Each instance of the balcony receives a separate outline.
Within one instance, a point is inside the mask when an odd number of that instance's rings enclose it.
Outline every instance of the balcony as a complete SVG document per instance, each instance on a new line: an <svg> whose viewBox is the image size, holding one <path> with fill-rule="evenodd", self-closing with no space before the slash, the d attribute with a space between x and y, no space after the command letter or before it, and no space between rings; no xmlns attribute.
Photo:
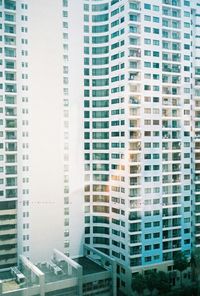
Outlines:
<svg viewBox="0 0 200 296"><path fill-rule="evenodd" d="M172 77L172 84L180 84L181 79L179 78L181 77Z"/></svg>
<svg viewBox="0 0 200 296"><path fill-rule="evenodd" d="M162 138L165 139L171 139L171 133L169 132L163 132L162 134Z"/></svg>
<svg viewBox="0 0 200 296"><path fill-rule="evenodd" d="M136 48L137 49L130 49L129 52L129 57L133 57L140 58L141 56L141 50Z"/></svg>
<svg viewBox="0 0 200 296"><path fill-rule="evenodd" d="M177 150L181 149L181 142L173 142L172 144L172 148L173 150Z"/></svg>
<svg viewBox="0 0 200 296"><path fill-rule="evenodd" d="M9 36L5 36L4 39L6 45L8 45L15 46L16 44L16 38L14 37Z"/></svg>
<svg viewBox="0 0 200 296"><path fill-rule="evenodd" d="M8 187L12 187L17 186L17 178L6 178L6 186Z"/></svg>
<svg viewBox="0 0 200 296"><path fill-rule="evenodd" d="M6 151L10 152L17 151L17 144L15 143L6 143L6 147L5 145L6 149Z"/></svg>
<svg viewBox="0 0 200 296"><path fill-rule="evenodd" d="M16 3L13 1L5 0L5 9L13 11L17 10L16 9Z"/></svg>
<svg viewBox="0 0 200 296"><path fill-rule="evenodd" d="M141 63L138 61L133 61L135 62L131 61L129 65L129 67L131 70L136 69L134 70L138 69L141 69Z"/></svg>
<svg viewBox="0 0 200 296"><path fill-rule="evenodd" d="M16 85L11 85L5 84L5 92L14 93L16 93L17 90Z"/></svg>
<svg viewBox="0 0 200 296"><path fill-rule="evenodd" d="M140 14L138 13L131 13L129 17L130 17L130 22L140 22L141 20Z"/></svg>
<svg viewBox="0 0 200 296"><path fill-rule="evenodd" d="M5 75L5 79L8 81L15 81L16 79L16 77L15 73L10 73L6 72Z"/></svg>
<svg viewBox="0 0 200 296"><path fill-rule="evenodd" d="M141 223L133 223L135 224L130 224L129 231L130 232L140 232L141 230Z"/></svg>
<svg viewBox="0 0 200 296"><path fill-rule="evenodd" d="M141 44L140 37L130 37L129 40L129 44L131 47L134 46L140 46Z"/></svg>
<svg viewBox="0 0 200 296"><path fill-rule="evenodd" d="M139 117L140 115L140 111L137 107L139 106L134 106L137 108L130 108L129 110L130 112L130 116Z"/></svg>
<svg viewBox="0 0 200 296"><path fill-rule="evenodd" d="M16 128L17 126L17 121L13 119L6 119L6 128Z"/></svg>
<svg viewBox="0 0 200 296"><path fill-rule="evenodd" d="M138 165L133 166L135 165L131 166L130 167L130 174L140 174L141 172L141 167Z"/></svg>
<svg viewBox="0 0 200 296"><path fill-rule="evenodd" d="M138 120L130 120L130 125L129 123L130 128L139 128L140 126L140 121Z"/></svg>
<svg viewBox="0 0 200 296"><path fill-rule="evenodd" d="M141 133L136 131L130 131L129 136L130 139L140 139L141 137Z"/></svg>
<svg viewBox="0 0 200 296"><path fill-rule="evenodd" d="M162 4L175 6L180 6L180 1L178 0L163 0L162 2L164 3Z"/></svg>
<svg viewBox="0 0 200 296"><path fill-rule="evenodd" d="M11 58L16 58L16 50L15 49L6 47L5 50L5 56Z"/></svg>
<svg viewBox="0 0 200 296"><path fill-rule="evenodd" d="M180 139L180 132L172 132L172 139Z"/></svg>
<svg viewBox="0 0 200 296"><path fill-rule="evenodd" d="M137 10L135 11L141 10L140 3L141 2L135 1L133 2L131 2L129 7L130 7L131 10Z"/></svg>
<svg viewBox="0 0 200 296"><path fill-rule="evenodd" d="M11 108L7 107L6 106L5 111L6 116L16 116L16 108Z"/></svg>
<svg viewBox="0 0 200 296"><path fill-rule="evenodd" d="M134 105L138 105L142 102L141 101L139 96L131 96L129 99L129 103Z"/></svg>
<svg viewBox="0 0 200 296"><path fill-rule="evenodd" d="M142 247L140 246L136 246L138 247L131 247L130 250L130 256L140 255L142 252Z"/></svg>
<svg viewBox="0 0 200 296"><path fill-rule="evenodd" d="M141 214L136 212L130 212L129 214L129 218L128 218L130 221L139 220L141 219Z"/></svg>
<svg viewBox="0 0 200 296"><path fill-rule="evenodd" d="M172 164L172 172L180 172L181 169L181 165L179 164Z"/></svg>
<svg viewBox="0 0 200 296"><path fill-rule="evenodd" d="M139 177L131 177L130 180L130 186L136 186L141 184L141 178Z"/></svg>
<svg viewBox="0 0 200 296"><path fill-rule="evenodd" d="M136 238L132 239L132 237L131 235L130 244L141 244L141 237L140 239ZM134 235L135 238L135 236L138 237L138 235Z"/></svg>
<svg viewBox="0 0 200 296"><path fill-rule="evenodd" d="M179 95L180 94L180 90L181 89L177 88L163 87L162 92L163 94L170 95Z"/></svg>
<svg viewBox="0 0 200 296"><path fill-rule="evenodd" d="M13 131L8 131L10 132L6 132L6 140L16 140L17 138L17 133Z"/></svg>
<svg viewBox="0 0 200 296"><path fill-rule="evenodd" d="M13 163L17 162L17 155L15 154L7 154L6 157L6 163Z"/></svg>
<svg viewBox="0 0 200 296"><path fill-rule="evenodd" d="M141 200L130 200L130 209L137 209L141 208Z"/></svg>
<svg viewBox="0 0 200 296"><path fill-rule="evenodd" d="M131 154L129 158L129 161L132 162L140 162L141 161L141 157L140 154Z"/></svg>
<svg viewBox="0 0 200 296"><path fill-rule="evenodd" d="M140 151L141 149L141 142L135 142L137 143L133 142L135 143L129 143L129 150L134 151Z"/></svg>
<svg viewBox="0 0 200 296"><path fill-rule="evenodd" d="M171 121L163 121L162 123L162 127L165 128L171 128L172 126L170 122Z"/></svg>
<svg viewBox="0 0 200 296"><path fill-rule="evenodd" d="M130 25L129 28L129 33L138 34L142 33L141 32L140 26L136 25Z"/></svg>
<svg viewBox="0 0 200 296"><path fill-rule="evenodd" d="M17 173L17 166L6 166L6 175L16 175Z"/></svg>
<svg viewBox="0 0 200 296"><path fill-rule="evenodd" d="M130 73L129 76L129 81L136 81L136 82L141 80L141 76L139 72L132 72L134 73Z"/></svg>
<svg viewBox="0 0 200 296"><path fill-rule="evenodd" d="M5 63L5 67L6 69L10 69L14 70L16 68L16 64L15 61L10 61L6 60Z"/></svg>
<svg viewBox="0 0 200 296"><path fill-rule="evenodd" d="M140 93L141 91L141 89L140 84L135 85L131 85L130 83L129 87L129 91L135 93Z"/></svg>

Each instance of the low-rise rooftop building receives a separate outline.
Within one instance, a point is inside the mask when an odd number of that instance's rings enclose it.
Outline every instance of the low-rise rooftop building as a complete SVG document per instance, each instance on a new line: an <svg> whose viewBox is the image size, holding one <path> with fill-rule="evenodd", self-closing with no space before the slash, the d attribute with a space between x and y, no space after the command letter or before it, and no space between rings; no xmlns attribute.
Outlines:
<svg viewBox="0 0 200 296"><path fill-rule="evenodd" d="M71 259L58 250L54 250L52 257L49 261L34 264L24 256L20 256L19 266L0 272L0 295L5 296L87 296L94 296L98 295L105 296L114 296L116 287L116 268L115 263L112 259L91 247L85 246L85 252L84 256Z"/></svg>

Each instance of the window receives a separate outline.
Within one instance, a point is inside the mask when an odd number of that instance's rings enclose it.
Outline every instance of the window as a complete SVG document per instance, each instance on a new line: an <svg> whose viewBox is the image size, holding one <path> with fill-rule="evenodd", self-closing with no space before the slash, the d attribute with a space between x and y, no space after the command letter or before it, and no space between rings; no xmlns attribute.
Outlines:
<svg viewBox="0 0 200 296"><path fill-rule="evenodd" d="M151 21L151 16L147 15L145 15L144 18L145 21Z"/></svg>
<svg viewBox="0 0 200 296"><path fill-rule="evenodd" d="M157 23L161 22L160 21L159 17L153 17L153 22ZM157 29L158 31L160 30L158 29Z"/></svg>
<svg viewBox="0 0 200 296"><path fill-rule="evenodd" d="M149 27L144 27L144 32L150 33L151 32L151 28Z"/></svg>
<svg viewBox="0 0 200 296"><path fill-rule="evenodd" d="M153 68L159 68L159 63L153 63Z"/></svg>
<svg viewBox="0 0 200 296"><path fill-rule="evenodd" d="M151 68L151 62L144 62L144 67L149 68Z"/></svg>
<svg viewBox="0 0 200 296"><path fill-rule="evenodd" d="M151 39L149 39L145 38L144 41L145 44L151 44Z"/></svg>
<svg viewBox="0 0 200 296"><path fill-rule="evenodd" d="M153 45L159 46L160 43L159 40L153 40Z"/></svg>
<svg viewBox="0 0 200 296"><path fill-rule="evenodd" d="M96 15L92 16L92 22L100 22L107 21L109 16L108 14L104 14L100 15Z"/></svg>
<svg viewBox="0 0 200 296"><path fill-rule="evenodd" d="M16 2L14 1L9 0L5 0L5 8L9 10L16 10Z"/></svg>
<svg viewBox="0 0 200 296"><path fill-rule="evenodd" d="M153 10L155 11L159 11L159 6L155 5L153 5Z"/></svg>
<svg viewBox="0 0 200 296"><path fill-rule="evenodd" d="M97 12L108 10L109 7L107 3L106 4L102 4L92 5L92 11Z"/></svg>
<svg viewBox="0 0 200 296"><path fill-rule="evenodd" d="M145 56L151 56L151 51L149 50L145 50L144 53Z"/></svg>
<svg viewBox="0 0 200 296"><path fill-rule="evenodd" d="M159 55L159 51L153 51L153 56L155 57L159 57L160 53Z"/></svg>
<svg viewBox="0 0 200 296"><path fill-rule="evenodd" d="M151 5L146 3L145 2L144 7L145 9L150 10L151 10Z"/></svg>

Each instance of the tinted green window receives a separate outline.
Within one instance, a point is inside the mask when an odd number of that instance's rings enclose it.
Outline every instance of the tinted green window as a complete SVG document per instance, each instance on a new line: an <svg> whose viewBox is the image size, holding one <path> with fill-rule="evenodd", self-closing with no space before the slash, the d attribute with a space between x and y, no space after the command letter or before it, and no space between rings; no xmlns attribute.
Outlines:
<svg viewBox="0 0 200 296"><path fill-rule="evenodd" d="M105 149L105 150L109 149L109 143L93 143L93 149L97 150L101 150Z"/></svg>
<svg viewBox="0 0 200 296"><path fill-rule="evenodd" d="M100 4L98 5L92 5L92 11L96 12L108 10L109 6L108 4Z"/></svg>
<svg viewBox="0 0 200 296"><path fill-rule="evenodd" d="M107 36L101 36L97 37L92 37L92 43L95 44L105 43L109 41L109 37Z"/></svg>
<svg viewBox="0 0 200 296"><path fill-rule="evenodd" d="M93 79L92 81L92 85L95 86L107 86L109 83L109 79Z"/></svg>
<svg viewBox="0 0 200 296"><path fill-rule="evenodd" d="M109 137L109 133L107 132L94 132L93 135L93 139L108 139Z"/></svg>
<svg viewBox="0 0 200 296"><path fill-rule="evenodd" d="M93 26L92 29L92 33L100 33L107 32L109 27L108 25L104 25L100 26Z"/></svg>
<svg viewBox="0 0 200 296"><path fill-rule="evenodd" d="M146 3L145 2L144 7L145 9L150 10L151 9L151 5Z"/></svg>
<svg viewBox="0 0 200 296"><path fill-rule="evenodd" d="M99 108L104 107L109 107L109 101L107 100L96 100L92 102L92 106L95 107L101 107Z"/></svg>
<svg viewBox="0 0 200 296"><path fill-rule="evenodd" d="M107 97L109 94L109 90L93 90L92 92L92 96L95 97Z"/></svg>
<svg viewBox="0 0 200 296"><path fill-rule="evenodd" d="M109 52L109 47L107 46L103 46L105 47L93 47L92 49L92 53L95 54L105 54Z"/></svg>
<svg viewBox="0 0 200 296"><path fill-rule="evenodd" d="M92 126L94 127L92 128L97 128L101 129L104 128L108 128L109 126L109 122L105 121L96 122L98 121L94 122L93 122Z"/></svg>
<svg viewBox="0 0 200 296"><path fill-rule="evenodd" d="M92 64L95 65L101 65L108 64L109 60L109 58L108 57L105 57L101 58L93 58L92 60Z"/></svg>
<svg viewBox="0 0 200 296"><path fill-rule="evenodd" d="M108 118L109 116L109 111L93 111L92 114L93 118Z"/></svg>
<svg viewBox="0 0 200 296"><path fill-rule="evenodd" d="M98 22L107 21L109 17L109 15L108 14L104 14L102 15L98 15L92 16L92 22Z"/></svg>
<svg viewBox="0 0 200 296"><path fill-rule="evenodd" d="M92 75L96 76L107 75L109 74L109 68L105 68L101 69L93 69L92 71Z"/></svg>

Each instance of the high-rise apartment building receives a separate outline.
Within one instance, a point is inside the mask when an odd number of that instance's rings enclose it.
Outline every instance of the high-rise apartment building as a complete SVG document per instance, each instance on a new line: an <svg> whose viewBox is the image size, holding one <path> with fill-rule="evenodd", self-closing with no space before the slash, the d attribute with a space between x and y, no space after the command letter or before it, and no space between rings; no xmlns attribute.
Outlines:
<svg viewBox="0 0 200 296"><path fill-rule="evenodd" d="M26 28L27 14L26 16L27 5L26 1L14 1L6 0L0 2L0 27L1 31L0 40L1 44L0 53L0 75L1 79L0 86L0 142L0 268L4 268L17 263L17 224L19 203L24 204L24 214L20 220L26 225L26 217L28 217L27 207L29 203L27 199L28 193L27 185L29 181L29 171L24 169L28 164L29 159L28 152L28 111L27 106L28 102L27 93L28 89L27 78L27 55L28 55L26 34L27 26ZM26 236L26 229L24 233Z"/></svg>
<svg viewBox="0 0 200 296"><path fill-rule="evenodd" d="M117 287L130 296L132 278L138 271L150 269L172 270L174 254L182 250L189 258L193 247L200 247L200 177L199 153L200 81L200 4L199 0L76 0L70 1L50 0L2 0L0 4L0 194L0 269L17 263L17 252L35 262L46 260L54 248L72 256L81 255L83 242L116 259L118 276Z"/></svg>
<svg viewBox="0 0 200 296"><path fill-rule="evenodd" d="M134 0L126 1L120 0L104 1L84 0L84 100L85 198L85 242L116 259L118 266L118 287L130 295L131 275L142 269L158 269L171 270L175 253L181 251L190 256L192 246L199 246L198 215L198 146L198 109L199 93L198 86L199 52L198 39L199 1L164 0L140 1Z"/></svg>
<svg viewBox="0 0 200 296"><path fill-rule="evenodd" d="M199 129L200 125L199 118L199 107L200 102L199 98L200 92L199 85L200 79L199 81L200 67L200 28L199 24L200 18L200 5L199 1L195 2L196 5L192 5L193 10L192 11L192 25L191 29L193 33L192 42L193 45L192 50L192 63L193 87L192 91L193 99L193 106L192 117L193 131L192 135L194 140L192 144L193 154L194 159L193 164L192 170L191 172L193 176L193 221L194 229L193 227L194 235L193 242L195 247L200 247L200 209L199 204L200 206L199 183L200 178L199 171L199 150L200 146L199 139Z"/></svg>
<svg viewBox="0 0 200 296"><path fill-rule="evenodd" d="M68 82L69 64L68 51L75 51L68 43L69 37L73 34L68 27L69 7L67 0L59 0L53 1L50 6L48 0L34 1L18 0L1 0L0 5L0 268L5 268L17 264L18 255L24 255L34 262L45 260L50 257L53 248L57 248L66 254L74 256L81 254L84 228L83 217L83 170L81 165L83 154L79 152L81 132L79 128L81 122L77 116L77 105L81 99L81 92L78 87L76 88L78 95L74 96L74 92ZM76 14L74 6L80 3L70 4L71 13L70 18L75 18ZM72 98L72 104L68 103L70 94ZM70 61L78 61L75 55ZM73 213L73 217L69 220L69 213ZM82 24L78 28L82 28Z"/></svg>

